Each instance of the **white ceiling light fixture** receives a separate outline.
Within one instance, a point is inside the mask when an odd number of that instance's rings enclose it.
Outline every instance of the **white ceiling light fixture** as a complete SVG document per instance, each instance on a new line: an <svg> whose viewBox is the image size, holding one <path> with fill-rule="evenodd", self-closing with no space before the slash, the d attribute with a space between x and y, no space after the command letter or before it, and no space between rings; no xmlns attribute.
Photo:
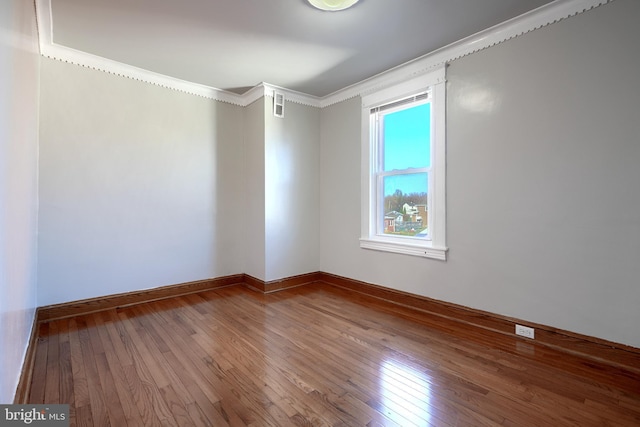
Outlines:
<svg viewBox="0 0 640 427"><path fill-rule="evenodd" d="M356 4L360 0L307 0L311 5L319 9L326 11L338 11L346 9Z"/></svg>

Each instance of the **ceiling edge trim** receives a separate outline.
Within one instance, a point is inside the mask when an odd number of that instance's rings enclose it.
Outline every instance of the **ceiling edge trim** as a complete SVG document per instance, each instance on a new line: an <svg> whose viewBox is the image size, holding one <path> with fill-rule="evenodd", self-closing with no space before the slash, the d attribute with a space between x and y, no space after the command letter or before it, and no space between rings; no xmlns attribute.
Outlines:
<svg viewBox="0 0 640 427"><path fill-rule="evenodd" d="M164 75L98 56L53 43L53 34L51 0L36 0L36 12L41 56L144 82L185 93L203 97L244 107L263 96L273 96L273 90L284 93L287 101L314 107L322 108L385 88L407 79L428 73L437 67L452 61L570 17L614 1L615 0L557 0L432 52L321 98L266 83L260 83L243 94L238 94L221 89L195 83Z"/></svg>
<svg viewBox="0 0 640 427"><path fill-rule="evenodd" d="M198 96L241 106L245 106L243 96L227 91L179 79L150 71L81 51L53 43L53 32L51 0L36 0L36 18L37 22L41 55L48 58L92 69L178 91Z"/></svg>
<svg viewBox="0 0 640 427"><path fill-rule="evenodd" d="M314 96L299 92L275 85L267 83L261 83L265 90L264 95L266 96L273 97L275 92L279 93L284 94L286 101L308 106L319 108L321 108L322 99Z"/></svg>
<svg viewBox="0 0 640 427"><path fill-rule="evenodd" d="M180 92L237 105L244 106L244 100L242 96L234 93L178 79L97 56L63 46L53 44L48 46L42 51L42 55L48 58L68 63L143 82Z"/></svg>
<svg viewBox="0 0 640 427"><path fill-rule="evenodd" d="M494 26L425 55L398 66L365 80L321 98L321 108L322 108L388 87L412 77L428 73L437 67L463 57L565 19L614 1L615 0L556 0L524 14Z"/></svg>
<svg viewBox="0 0 640 427"><path fill-rule="evenodd" d="M52 20L50 0L42 1L44 0L35 0L36 21L38 33L40 51L41 55L45 55L43 53L47 46L51 44L52 40Z"/></svg>

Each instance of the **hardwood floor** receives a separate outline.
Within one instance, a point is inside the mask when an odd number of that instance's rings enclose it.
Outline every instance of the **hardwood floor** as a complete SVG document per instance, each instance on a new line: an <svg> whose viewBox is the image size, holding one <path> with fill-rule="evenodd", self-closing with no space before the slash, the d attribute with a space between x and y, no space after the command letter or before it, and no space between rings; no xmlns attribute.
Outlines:
<svg viewBox="0 0 640 427"><path fill-rule="evenodd" d="M71 425L121 426L188 425L219 426L521 426L640 426L640 375L637 370L621 368L584 359L527 341L455 322L319 283L266 295L235 286L40 324L29 403L70 403Z"/></svg>

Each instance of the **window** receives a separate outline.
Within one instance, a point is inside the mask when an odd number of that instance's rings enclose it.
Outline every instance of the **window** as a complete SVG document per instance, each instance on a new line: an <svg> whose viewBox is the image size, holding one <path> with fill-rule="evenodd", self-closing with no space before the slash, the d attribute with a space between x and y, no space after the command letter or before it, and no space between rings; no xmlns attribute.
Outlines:
<svg viewBox="0 0 640 427"><path fill-rule="evenodd" d="M363 97L363 202L361 248L388 251L446 260L445 228L445 98L444 67L435 71Z"/></svg>
<svg viewBox="0 0 640 427"><path fill-rule="evenodd" d="M394 103L371 109L371 127L372 147L374 154L373 180L376 187L376 206L378 234L413 237L430 240L428 225L428 214L429 198L428 183L433 181L430 159L431 143L430 139L431 105L428 92Z"/></svg>

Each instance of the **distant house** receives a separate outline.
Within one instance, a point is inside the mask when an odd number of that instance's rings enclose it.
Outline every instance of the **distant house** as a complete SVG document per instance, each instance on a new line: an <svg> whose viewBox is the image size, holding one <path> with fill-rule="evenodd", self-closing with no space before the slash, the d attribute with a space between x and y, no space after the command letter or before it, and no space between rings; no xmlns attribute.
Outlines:
<svg viewBox="0 0 640 427"><path fill-rule="evenodd" d="M392 211L384 215L384 233L394 233L396 230L396 223L403 223L403 214L396 211Z"/></svg>
<svg viewBox="0 0 640 427"><path fill-rule="evenodd" d="M403 210L405 214L410 215L416 215L418 214L418 210L416 206L408 205L410 204L406 203L403 206Z"/></svg>
<svg viewBox="0 0 640 427"><path fill-rule="evenodd" d="M411 222L420 222L426 225L427 211L427 204L414 205L410 205L406 202L403 206L403 210L405 214L409 216L408 221Z"/></svg>

